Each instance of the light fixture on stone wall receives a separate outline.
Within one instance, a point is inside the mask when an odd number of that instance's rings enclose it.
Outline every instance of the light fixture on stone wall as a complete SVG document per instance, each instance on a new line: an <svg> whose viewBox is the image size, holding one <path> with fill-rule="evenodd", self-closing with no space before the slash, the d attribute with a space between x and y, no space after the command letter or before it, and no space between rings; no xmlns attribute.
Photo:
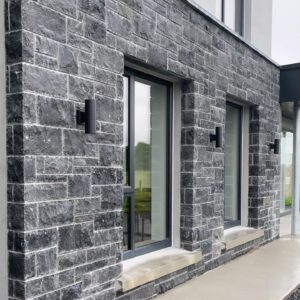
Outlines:
<svg viewBox="0 0 300 300"><path fill-rule="evenodd" d="M85 100L85 111L83 111L77 110L76 116L77 124L85 124L85 133L88 134L95 134L96 132L96 101L91 99L87 100Z"/></svg>
<svg viewBox="0 0 300 300"><path fill-rule="evenodd" d="M274 144L270 144L270 150L274 150L274 154L279 154L280 152L280 139L275 139L274 142Z"/></svg>
<svg viewBox="0 0 300 300"><path fill-rule="evenodd" d="M215 141L215 145L217 149L218 148L222 147L222 127L216 127L215 132L215 134L210 134L210 140L211 142Z"/></svg>

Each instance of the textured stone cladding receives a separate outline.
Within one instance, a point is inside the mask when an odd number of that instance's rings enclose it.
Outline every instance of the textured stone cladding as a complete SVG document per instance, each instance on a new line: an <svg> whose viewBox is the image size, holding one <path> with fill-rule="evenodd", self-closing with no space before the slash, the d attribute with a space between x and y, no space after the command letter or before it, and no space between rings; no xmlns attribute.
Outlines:
<svg viewBox="0 0 300 300"><path fill-rule="evenodd" d="M8 212L9 282L9 299L62 300L82 299L87 300L112 299L116 298L115 283L121 272L122 246L122 139L123 105L122 101L124 60L129 58L162 72L166 72L182 79L181 222L181 246L188 250L201 250L208 269L227 261L230 254L221 254L224 207L224 148L216 149L209 139L216 126L224 127L227 96L247 102L251 107L249 161L249 225L266 231L263 243L278 238L279 218L279 157L269 150L269 143L280 137L279 76L278 68L219 26L181 0L6 0L7 116ZM75 124L76 108L82 108L86 97L97 101L97 135L85 135L83 126ZM190 277L183 271L167 281L170 288ZM147 299L147 293L127 295L126 299ZM201 273L204 268L195 266L187 273ZM160 292L168 289L161 287Z"/></svg>

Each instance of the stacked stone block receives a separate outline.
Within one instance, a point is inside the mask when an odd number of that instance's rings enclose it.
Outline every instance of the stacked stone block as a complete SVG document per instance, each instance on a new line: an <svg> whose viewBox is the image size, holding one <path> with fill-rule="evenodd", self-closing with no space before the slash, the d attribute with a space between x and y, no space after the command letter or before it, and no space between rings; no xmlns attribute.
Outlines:
<svg viewBox="0 0 300 300"><path fill-rule="evenodd" d="M278 236L279 216L279 158L269 150L268 145L280 133L279 70L274 65L202 13L195 10L183 0L6 0L7 116L9 290L10 300L32 299L37 300L56 299L65 300L74 299L95 300L115 298L115 283L121 272L122 246L122 232L121 219L122 201L123 85L122 76L126 59L174 76L182 81L181 207L181 246L186 249L203 251L206 270L223 263L246 251L251 246L228 253L221 253L223 233L224 195L224 149L216 149L209 139L216 126L225 126L225 102L229 95L251 105L249 173L249 226L265 229L265 239L254 244L270 241ZM195 266L164 279L165 286L159 282L150 284L150 289L117 296L128 299L145 299L162 292L204 271L203 266ZM77 108L83 109L86 98L95 99L97 104L97 135L85 135L83 126L77 126L75 117Z"/></svg>

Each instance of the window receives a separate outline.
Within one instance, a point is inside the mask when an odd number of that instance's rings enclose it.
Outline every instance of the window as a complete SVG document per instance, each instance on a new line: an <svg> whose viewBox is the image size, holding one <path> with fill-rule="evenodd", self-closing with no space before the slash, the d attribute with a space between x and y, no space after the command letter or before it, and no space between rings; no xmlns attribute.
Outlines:
<svg viewBox="0 0 300 300"><path fill-rule="evenodd" d="M229 27L242 36L244 35L244 0L223 0L222 5L222 21Z"/></svg>
<svg viewBox="0 0 300 300"><path fill-rule="evenodd" d="M242 224L241 223L241 154L241 148L242 114L242 108L239 106L232 103L227 103L226 108L225 138L225 185L224 226L227 228Z"/></svg>
<svg viewBox="0 0 300 300"><path fill-rule="evenodd" d="M288 212L291 210L292 202L292 183L293 161L293 132L283 131L281 138L281 153L280 151L281 157L281 213Z"/></svg>
<svg viewBox="0 0 300 300"><path fill-rule="evenodd" d="M246 0L192 0L192 4L197 4L203 8L215 17L223 22L230 28L240 35L244 37L244 1Z"/></svg>
<svg viewBox="0 0 300 300"><path fill-rule="evenodd" d="M171 182L170 178L171 170L171 99L172 87L170 83L131 69L126 69L124 78L124 162L123 166L124 174L123 235L124 258L126 259L165 247L170 246L171 226L171 207L170 200Z"/></svg>

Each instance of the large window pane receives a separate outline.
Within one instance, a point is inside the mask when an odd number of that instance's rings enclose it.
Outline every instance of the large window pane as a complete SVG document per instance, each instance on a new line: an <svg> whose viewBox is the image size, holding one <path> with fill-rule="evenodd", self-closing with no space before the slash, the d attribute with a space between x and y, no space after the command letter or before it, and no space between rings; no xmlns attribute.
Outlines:
<svg viewBox="0 0 300 300"><path fill-rule="evenodd" d="M149 243L160 241L166 239L167 235L166 228L166 212L167 204L166 200L167 176L166 164L167 144L167 87L156 83L141 79L136 79L135 86L135 191L134 195L135 199L135 237L136 247L144 246Z"/></svg>
<svg viewBox="0 0 300 300"><path fill-rule="evenodd" d="M241 126L241 109L238 107L227 103L226 108L225 140L225 208L225 226L229 227L233 225L237 225L240 221L240 178L241 174L240 169L241 134L240 136Z"/></svg>
<svg viewBox="0 0 300 300"><path fill-rule="evenodd" d="M215 1L209 0L194 0L196 4L200 5L203 8L214 16L220 20L221 20L222 14L222 0L213 0Z"/></svg>
<svg viewBox="0 0 300 300"><path fill-rule="evenodd" d="M225 0L224 3L224 20L225 24L233 30L235 30L236 11L236 0Z"/></svg>
<svg viewBox="0 0 300 300"><path fill-rule="evenodd" d="M291 209L292 203L292 174L293 144L293 132L283 132L281 139L281 213Z"/></svg>

